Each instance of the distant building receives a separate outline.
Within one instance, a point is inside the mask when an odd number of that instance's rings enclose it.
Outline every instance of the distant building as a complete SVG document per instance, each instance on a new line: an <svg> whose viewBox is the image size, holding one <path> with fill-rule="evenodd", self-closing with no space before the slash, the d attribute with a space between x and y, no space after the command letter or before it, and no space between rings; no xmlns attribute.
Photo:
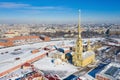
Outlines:
<svg viewBox="0 0 120 80"><path fill-rule="evenodd" d="M4 32L3 37L8 38L12 38L16 36L25 36L29 35L30 31L29 28L25 27L12 27L10 28L6 31Z"/></svg>
<svg viewBox="0 0 120 80"><path fill-rule="evenodd" d="M120 80L120 64L118 63L111 63L105 67L102 71L96 74L96 79L99 80Z"/></svg>
<svg viewBox="0 0 120 80"><path fill-rule="evenodd" d="M12 42L5 39L0 39L0 46L2 47L6 47L13 46L13 43Z"/></svg>
<svg viewBox="0 0 120 80"><path fill-rule="evenodd" d="M43 36L16 36L12 38L0 39L0 46L6 47L10 46L19 45L31 43L39 42L43 40L44 41L50 41L50 38L47 36L41 35Z"/></svg>
<svg viewBox="0 0 120 80"><path fill-rule="evenodd" d="M3 37L10 38L12 38L16 36L20 36L18 32L8 32L4 33Z"/></svg>
<svg viewBox="0 0 120 80"><path fill-rule="evenodd" d="M44 35L40 35L40 39L44 41L50 41L50 37Z"/></svg>
<svg viewBox="0 0 120 80"><path fill-rule="evenodd" d="M115 61L119 63L120 63L120 52L116 54L118 55L115 56Z"/></svg>
<svg viewBox="0 0 120 80"><path fill-rule="evenodd" d="M17 36L12 38L2 39L0 41L0 46L9 47L9 46L20 45L29 43L40 42L42 40L38 37L40 36Z"/></svg>

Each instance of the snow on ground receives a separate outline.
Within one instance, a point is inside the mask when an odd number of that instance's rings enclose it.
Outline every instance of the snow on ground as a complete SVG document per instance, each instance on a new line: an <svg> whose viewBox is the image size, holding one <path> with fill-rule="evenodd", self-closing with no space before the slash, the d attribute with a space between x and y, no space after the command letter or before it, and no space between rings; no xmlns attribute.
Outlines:
<svg viewBox="0 0 120 80"><path fill-rule="evenodd" d="M61 78L64 78L77 71L78 71L76 67L68 63L63 62L60 64L57 65L53 63L52 61L54 59L46 57L34 63L34 66L37 68L41 70L44 72L44 71L51 71L51 72L55 72L56 70L57 72L66 72L62 74L62 77L61 74L58 73L55 73L55 74L59 75ZM54 73L53 74L54 74Z"/></svg>
<svg viewBox="0 0 120 80"><path fill-rule="evenodd" d="M19 60L15 60L11 62L7 62L9 63L5 62L0 64L0 72L2 72L8 69L12 69L11 68L20 64L22 64L26 62L28 60L30 60L42 54L46 53L46 51L42 50L41 51L35 54L25 53L28 55L22 56L21 56ZM8 65L9 65L9 66L8 67Z"/></svg>
<svg viewBox="0 0 120 80"><path fill-rule="evenodd" d="M109 46L110 45L120 46L120 44L116 43L108 42Z"/></svg>
<svg viewBox="0 0 120 80"><path fill-rule="evenodd" d="M36 54L31 54L31 51L35 49L41 49L47 46L54 45L58 46L59 47L71 46L75 46L75 44L76 40L74 39L70 39L72 40L62 40L58 41L42 42L33 44L29 44L25 45L17 46L5 48L0 49L0 72L2 72L15 66L24 62L37 56L43 53L45 53L45 51L43 50L39 50L41 51ZM56 68L52 65L48 67L54 67L50 69L54 69L54 68L58 70L62 69L63 70L68 70L68 73L71 71L75 72L73 71L75 70L74 67L69 64L64 63L64 65L58 65L58 69L56 66ZM90 40L94 41L93 42L97 40L102 40L99 38L93 38L91 39L90 37ZM43 62L42 61L40 66L42 66L43 63L44 65L44 59ZM15 58L18 58L19 56L20 60L15 60ZM15 51L15 49L20 49L22 50ZM83 41L87 41L88 39L83 39ZM14 55L11 53L19 53L15 55ZM47 67L47 63L46 65L43 66L46 67ZM53 49L54 49L54 47L50 47ZM52 64L51 62L50 64Z"/></svg>
<svg viewBox="0 0 120 80"><path fill-rule="evenodd" d="M15 80L16 78L23 77L23 75L28 74L26 73L32 72L32 69L30 68L26 69L19 69L13 72L12 72L9 74L1 78L0 79L1 80L7 80L12 79L10 80Z"/></svg>
<svg viewBox="0 0 120 80"><path fill-rule="evenodd" d="M112 38L118 41L120 44L120 38Z"/></svg>
<svg viewBox="0 0 120 80"><path fill-rule="evenodd" d="M96 80L94 78L87 74L86 74L84 75L83 75L81 79L84 80Z"/></svg>

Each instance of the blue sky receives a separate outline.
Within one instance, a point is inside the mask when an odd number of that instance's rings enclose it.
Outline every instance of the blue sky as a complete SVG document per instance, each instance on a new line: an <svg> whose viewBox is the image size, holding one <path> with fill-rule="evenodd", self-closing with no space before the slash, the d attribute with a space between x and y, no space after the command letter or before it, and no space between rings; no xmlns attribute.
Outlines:
<svg viewBox="0 0 120 80"><path fill-rule="evenodd" d="M0 23L77 23L78 11L79 8L81 10L82 22L85 23L119 23L120 21L120 4L119 6L120 0L0 0Z"/></svg>

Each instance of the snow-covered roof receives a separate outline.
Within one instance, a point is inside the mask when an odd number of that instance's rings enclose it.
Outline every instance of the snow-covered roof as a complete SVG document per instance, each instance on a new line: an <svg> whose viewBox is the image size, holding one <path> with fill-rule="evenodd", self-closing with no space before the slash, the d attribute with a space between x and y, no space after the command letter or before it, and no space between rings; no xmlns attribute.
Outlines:
<svg viewBox="0 0 120 80"><path fill-rule="evenodd" d="M85 59L92 55L94 55L96 54L92 51L87 51L82 54L83 55L82 58Z"/></svg>
<svg viewBox="0 0 120 80"><path fill-rule="evenodd" d="M29 44L25 45L17 46L5 48L0 49L0 73L11 68L12 68L17 65L23 63L28 60L34 58L39 55L46 52L47 51L41 50L36 54L31 54L31 51L35 49L41 49L49 45L54 45L58 46L62 48L62 47L71 46L75 46L75 40L63 40L61 41L57 41L43 42L33 44ZM95 53L92 52L88 53L87 51L84 55L83 53L83 57L88 57L90 55ZM19 58L17 57L21 58L19 60L15 60L15 58ZM20 49L22 50L15 51L15 49ZM14 53L18 54L17 55L14 55L10 53ZM63 46L59 44L63 44L64 42L64 46ZM51 49L54 49L52 46ZM93 39L91 40L95 40L97 39ZM16 53L20 53L21 54L19 54ZM87 40L86 38L85 40ZM67 65L69 65L68 63ZM72 69L71 67L70 69Z"/></svg>
<svg viewBox="0 0 120 80"><path fill-rule="evenodd" d="M101 47L97 49L98 51L108 48L108 46L105 46Z"/></svg>
<svg viewBox="0 0 120 80"><path fill-rule="evenodd" d="M52 62L53 59L51 58L45 57L47 58L44 58L34 63L34 66L39 69L45 71L53 71L53 72L58 71L62 71L65 72L63 71L67 72L63 74L65 75L61 78L64 78L73 73L77 71L77 68L74 66L70 64L63 62L61 64L57 65L53 63ZM58 75L60 76L59 73Z"/></svg>
<svg viewBox="0 0 120 80"><path fill-rule="evenodd" d="M100 73L98 73L100 75L108 78L112 80L119 80L120 78L119 74L120 74L120 70L119 70L120 69L120 64L118 63L113 62L108 65ZM110 71L110 74L108 74L105 72ZM116 70L112 70L111 68L116 68ZM112 74L111 76L110 74ZM111 71L110 71L111 70ZM115 71L115 72L114 71ZM114 72L114 73L113 73Z"/></svg>
<svg viewBox="0 0 120 80"><path fill-rule="evenodd" d="M30 68L26 69L19 69L13 72L12 72L5 76L1 78L0 79L1 80L7 80L12 79L10 80L15 80L16 78L23 77L23 75L27 73L32 72L32 69Z"/></svg>
<svg viewBox="0 0 120 80"><path fill-rule="evenodd" d="M19 60L15 60L12 58L4 60L5 61L1 63L0 66L0 72L3 72L9 69L11 69L11 68L20 64L22 64L29 60L30 60L42 54L46 53L46 51L42 50L41 51L35 54L31 54L27 53L23 55L21 55Z"/></svg>

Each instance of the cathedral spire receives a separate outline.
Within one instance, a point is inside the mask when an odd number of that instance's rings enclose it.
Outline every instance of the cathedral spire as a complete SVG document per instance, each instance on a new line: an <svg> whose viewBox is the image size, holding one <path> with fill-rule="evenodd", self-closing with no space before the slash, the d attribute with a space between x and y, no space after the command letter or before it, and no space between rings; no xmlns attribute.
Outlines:
<svg viewBox="0 0 120 80"><path fill-rule="evenodd" d="M81 39L81 20L80 22L81 18L81 11L79 10L78 23L78 39Z"/></svg>
<svg viewBox="0 0 120 80"><path fill-rule="evenodd" d="M79 16L78 21L78 38L76 42L75 51L75 52L72 57L73 64L76 66L84 67L93 62L95 58L95 54L93 53L86 54L89 52L84 53L83 50L83 44L81 43L83 43L81 35L82 30L81 29L81 25L80 21L81 23L80 19L81 15L80 17L80 9L79 11L79 15L78 18ZM88 42L89 44L88 49L91 50L90 47L90 42ZM90 55L89 56L89 54L90 54Z"/></svg>

